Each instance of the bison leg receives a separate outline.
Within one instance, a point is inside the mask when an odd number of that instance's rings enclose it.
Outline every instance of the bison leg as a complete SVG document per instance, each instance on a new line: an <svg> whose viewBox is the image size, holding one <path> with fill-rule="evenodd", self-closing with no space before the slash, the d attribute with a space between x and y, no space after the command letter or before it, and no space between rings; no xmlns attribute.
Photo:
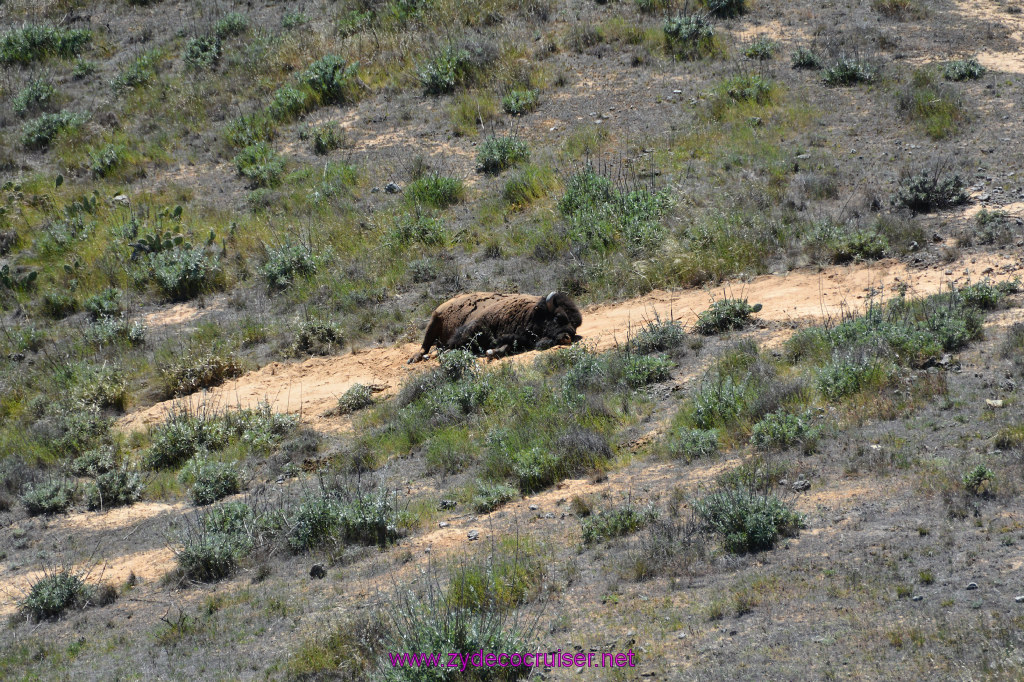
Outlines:
<svg viewBox="0 0 1024 682"><path fill-rule="evenodd" d="M428 354L430 349L437 341L442 331L443 325L441 319L435 314L433 314L426 330L422 346L422 350L416 353L413 357L408 360L407 364L411 364L422 361Z"/></svg>

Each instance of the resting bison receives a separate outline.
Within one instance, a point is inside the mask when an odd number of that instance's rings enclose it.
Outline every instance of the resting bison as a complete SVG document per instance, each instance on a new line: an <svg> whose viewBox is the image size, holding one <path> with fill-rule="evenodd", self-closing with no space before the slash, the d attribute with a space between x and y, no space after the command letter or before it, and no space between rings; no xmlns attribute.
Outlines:
<svg viewBox="0 0 1024 682"><path fill-rule="evenodd" d="M575 333L582 321L581 313L569 296L563 293L555 292L539 297L529 295L476 292L460 295L442 304L433 312L425 334L422 350L410 359L409 363L417 362L425 358L432 346L443 348L467 348L490 357L499 357L515 352L546 349L556 345L567 345L581 338Z"/></svg>

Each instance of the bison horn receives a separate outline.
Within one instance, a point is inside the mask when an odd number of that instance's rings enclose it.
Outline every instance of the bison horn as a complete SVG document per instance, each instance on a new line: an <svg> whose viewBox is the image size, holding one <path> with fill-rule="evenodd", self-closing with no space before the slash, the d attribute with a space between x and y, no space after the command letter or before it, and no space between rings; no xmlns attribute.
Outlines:
<svg viewBox="0 0 1024 682"><path fill-rule="evenodd" d="M549 312L553 312L554 305L552 299L556 295L557 291L551 291L547 296L545 300L548 308Z"/></svg>

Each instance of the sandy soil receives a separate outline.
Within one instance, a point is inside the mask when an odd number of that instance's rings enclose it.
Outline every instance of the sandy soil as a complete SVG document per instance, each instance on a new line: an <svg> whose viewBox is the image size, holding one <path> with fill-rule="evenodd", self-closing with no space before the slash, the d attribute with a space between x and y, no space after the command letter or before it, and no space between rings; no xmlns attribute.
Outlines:
<svg viewBox="0 0 1024 682"><path fill-rule="evenodd" d="M923 269L913 269L891 259L866 266L840 266L759 277L748 282L736 282L714 290L657 291L622 303L594 305L584 310L583 324L578 331L586 344L604 351L626 340L631 331L656 315L664 319L671 317L690 325L715 297L741 297L763 305L759 319L787 326L836 316L844 309L859 309L872 292L889 293L898 282L906 284L916 296L938 292L950 282L976 281L984 277L1007 278L1024 269L1024 262L1016 251ZM417 350L414 343L396 347L367 349L340 356L309 359L295 363L275 362L202 394L181 399L194 405L204 400L217 409L249 408L266 401L277 411L300 415L301 421L311 427L326 431L344 430L349 424L348 419L325 416L345 391L357 383L382 387L384 396L395 392L409 374L431 365L408 366L405 361ZM127 432L148 428L163 421L178 401L165 401L127 415L117 422L120 429ZM535 353L518 356L517 361L528 361Z"/></svg>

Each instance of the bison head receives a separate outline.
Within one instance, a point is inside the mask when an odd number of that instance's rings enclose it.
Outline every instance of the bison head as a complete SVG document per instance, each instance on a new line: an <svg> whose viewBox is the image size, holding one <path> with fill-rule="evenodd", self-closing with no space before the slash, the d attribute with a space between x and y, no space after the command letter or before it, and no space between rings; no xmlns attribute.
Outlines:
<svg viewBox="0 0 1024 682"><path fill-rule="evenodd" d="M542 345L568 345L581 339L575 332L582 322L582 316L577 306L567 294L554 291L539 300L535 309L534 320L536 331Z"/></svg>

